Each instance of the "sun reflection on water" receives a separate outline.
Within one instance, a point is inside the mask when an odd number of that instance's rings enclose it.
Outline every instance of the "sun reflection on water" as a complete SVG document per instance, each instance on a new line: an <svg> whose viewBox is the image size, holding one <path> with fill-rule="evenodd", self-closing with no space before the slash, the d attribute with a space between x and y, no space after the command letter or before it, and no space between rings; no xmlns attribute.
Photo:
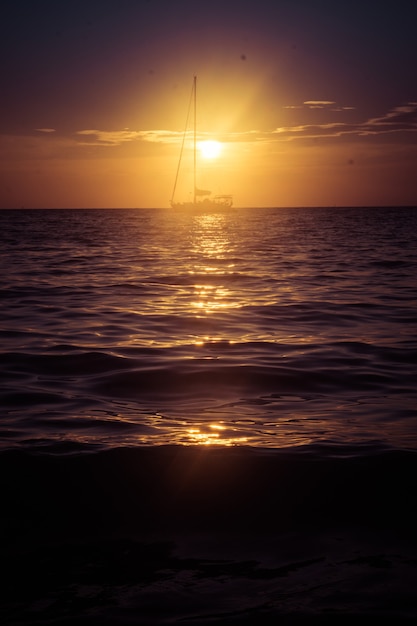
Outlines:
<svg viewBox="0 0 417 626"><path fill-rule="evenodd" d="M203 429L196 427L192 427L186 430L186 439L185 444L194 445L219 445L223 446L244 445L248 440L248 438L243 436L238 437L234 437L222 435L222 431L226 430L225 426L218 424L209 424L204 431Z"/></svg>
<svg viewBox="0 0 417 626"><path fill-rule="evenodd" d="M243 306L236 296L221 280L222 275L226 278L233 270L235 264L231 262L225 266L224 261L233 253L233 244L227 229L227 221L225 215L221 213L205 214L193 216L193 223L191 248L195 258L193 265L189 270L190 275L195 275L200 278L207 277L207 282L197 282L193 285L194 291L193 298L191 305L196 312L209 314L221 310L232 308L239 308Z"/></svg>
<svg viewBox="0 0 417 626"><path fill-rule="evenodd" d="M221 309L240 308L241 304L234 299L231 291L223 286L205 285L194 285L194 296L197 298L191 302L191 306L199 310L209 314Z"/></svg>
<svg viewBox="0 0 417 626"><path fill-rule="evenodd" d="M229 252L231 247L231 241L226 228L227 222L225 215L221 213L216 213L212 214L208 213L194 216L193 221L193 226L192 251L198 254L204 253L204 256L210 259L221 259L225 257L225 254Z"/></svg>

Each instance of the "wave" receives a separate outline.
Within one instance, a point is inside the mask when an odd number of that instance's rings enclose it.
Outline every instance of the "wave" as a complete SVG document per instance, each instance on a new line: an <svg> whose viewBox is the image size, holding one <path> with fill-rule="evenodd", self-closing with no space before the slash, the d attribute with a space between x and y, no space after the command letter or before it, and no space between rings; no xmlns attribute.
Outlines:
<svg viewBox="0 0 417 626"><path fill-rule="evenodd" d="M404 347L382 347L356 341L302 344L261 341L232 342L211 340L198 344L180 344L169 348L122 346L114 350L85 350L79 345L58 344L40 353L27 351L2 353L0 363L4 374L0 397L4 411L2 431L3 447L17 444L38 449L61 442L106 447L175 443L189 444L198 442L221 445L257 445L265 447L287 447L299 442L309 446L312 441L359 443L364 441L385 442L405 450L415 444L415 378L413 373L417 352L406 343Z"/></svg>

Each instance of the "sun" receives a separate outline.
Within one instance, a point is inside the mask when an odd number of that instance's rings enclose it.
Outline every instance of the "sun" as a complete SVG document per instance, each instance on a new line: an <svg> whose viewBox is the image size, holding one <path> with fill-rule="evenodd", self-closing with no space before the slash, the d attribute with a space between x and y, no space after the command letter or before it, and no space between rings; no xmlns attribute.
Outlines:
<svg viewBox="0 0 417 626"><path fill-rule="evenodd" d="M213 140L207 140L199 142L199 149L203 158L208 159L212 159L216 158L220 155L222 150L222 146L220 142Z"/></svg>

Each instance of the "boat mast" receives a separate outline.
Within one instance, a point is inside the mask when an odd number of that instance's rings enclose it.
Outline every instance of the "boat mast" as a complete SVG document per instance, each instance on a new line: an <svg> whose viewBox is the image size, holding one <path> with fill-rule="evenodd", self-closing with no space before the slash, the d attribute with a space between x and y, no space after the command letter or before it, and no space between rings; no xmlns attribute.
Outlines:
<svg viewBox="0 0 417 626"><path fill-rule="evenodd" d="M174 202L174 198L178 181L181 165L185 142L187 134L188 126L192 103L193 103L193 92L195 95L195 86L196 76L194 79L193 86L190 95L189 103L188 107L186 120L182 140L179 160L178 162L175 180L170 204L172 206ZM194 133L194 143L195 145L194 150L194 154L196 151L196 139ZM195 182L195 171L194 173L194 184ZM195 163L196 159L194 155L194 162ZM195 165L194 163L194 171L196 169ZM195 108L195 101L194 103L194 110ZM194 202L195 200L195 194L194 196Z"/></svg>
<svg viewBox="0 0 417 626"><path fill-rule="evenodd" d="M186 121L182 139L181 147L174 185L170 203L172 207L196 207L222 206L232 207L232 196L215 196L213 200L207 199L201 202L197 202L197 196L208 196L212 193L207 190L197 188L197 76L194 74L191 92L189 98ZM193 133L193 176L194 188L192 197L192 201L178 202L174 201L185 144L186 138L188 144L190 137L190 127L191 110L192 106L194 108L193 121L194 128ZM186 177L189 179L189 170Z"/></svg>
<svg viewBox="0 0 417 626"><path fill-rule="evenodd" d="M195 74L193 83L194 99L194 169L194 192L193 203L196 204L196 145L197 147L196 138L196 101L197 103L196 95L197 81L197 77Z"/></svg>

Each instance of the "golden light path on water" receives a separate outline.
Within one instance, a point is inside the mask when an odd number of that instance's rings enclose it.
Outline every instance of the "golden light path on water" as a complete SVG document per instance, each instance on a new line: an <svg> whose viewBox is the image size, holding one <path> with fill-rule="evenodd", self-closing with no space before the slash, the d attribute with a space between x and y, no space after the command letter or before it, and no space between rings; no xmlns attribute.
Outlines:
<svg viewBox="0 0 417 626"><path fill-rule="evenodd" d="M242 445L248 442L248 438L243 436L239 437L222 436L222 431L226 430L225 426L221 424L209 424L204 432L201 428L196 427L187 429L186 434L190 444L207 445L215 445L230 446L239 444Z"/></svg>
<svg viewBox="0 0 417 626"><path fill-rule="evenodd" d="M270 416L263 424L259 423L259 402L265 409L265 399L252 399L243 403L244 388L235 389L232 385L230 389L213 390L210 407L196 406L194 423L190 426L190 418L183 422L179 417L176 424L178 429L174 440L183 445L225 446L244 445L262 445L267 447L268 438L272 447L276 446L279 438L281 447L295 446L312 442L308 425L302 434L294 432L293 423L302 421L303 417L297 408L301 403L299 398L294 397L295 411L288 420L281 420L279 426L276 421L276 400L270 402L271 411ZM237 250L236 231L230 228L230 216L220 213L205 213L193 216L191 250L196 260L188 271L190 276L196 275L200 279L193 284L193 297L188 304L189 308L186 313L198 318L205 318L209 317L213 320L230 312L248 305L251 301L251 291L245 292L233 291L225 284L230 275L241 271L236 265ZM222 335L212 336L194 336L193 342L196 347L215 349L212 353L199 354L198 359L215 360L221 359L224 355L223 351L218 352L215 348L223 345L223 349L245 339ZM275 300L270 294L262 294L263 304L266 305ZM213 406L213 395L218 402ZM259 289L256 296L259 300ZM224 376L227 381L227 371ZM221 321L218 328L222 328Z"/></svg>
<svg viewBox="0 0 417 626"><path fill-rule="evenodd" d="M234 271L235 266L233 262L219 266L219 263L232 256L233 243L227 233L225 216L221 213L208 213L194 216L194 236L192 242L192 251L199 258L204 259L204 263L190 269L190 275L196 274L200 277L205 274L208 280L220 279L226 274ZM220 280L216 280L214 285L210 282L198 282L193 285L195 299L191 302L191 306L197 316L214 314L234 308L240 308L244 305L229 288L222 284ZM233 436L230 428L221 423L210 423L203 426L198 424L185 429L183 444L196 445L219 445L223 446L242 445L248 442L248 436ZM203 346L212 340L208 335L194 339L195 346ZM221 341L228 343L233 343L224 337Z"/></svg>
<svg viewBox="0 0 417 626"><path fill-rule="evenodd" d="M294 429L294 421L300 424L303 420L301 399L296 397L289 401L292 405L288 419L276 418L281 409L281 399L248 397L245 374L247 370L241 356L237 359L233 355L233 345L241 346L263 340L262 329L257 328L254 336L251 324L242 327L233 322L234 312L255 302L262 307L275 304L277 297L288 296L289 284L278 294L258 289L262 278L258 269L251 268L243 257L240 238L241 226L229 213L217 211L178 217L185 224L188 246L175 262L173 282L161 283L167 289L164 298L150 298L141 303L142 309L152 315L174 317L179 321L180 333L154 336L151 341L144 335L130 337L128 345L147 345L158 346L163 350L184 349L180 362L176 361L172 364L181 381L171 398L161 400L155 395L149 403L144 398L140 414L132 417L125 411L122 420L134 424L139 420L144 432L126 438L126 445L166 445L170 444L211 446L258 445L275 447L279 441L281 447L292 446L310 442L309 423L301 427L302 433ZM243 271L247 280L243 282L239 278ZM154 252L154 243L149 242L150 250ZM265 419L260 420L260 405ZM251 361L251 352L247 353L247 362ZM263 267L260 272L269 271Z"/></svg>
<svg viewBox="0 0 417 626"><path fill-rule="evenodd" d="M219 262L224 261L231 253L232 243L225 227L226 219L222 213L198 215L194 217L194 236L192 242L192 252L199 258L204 259L204 263L194 267L189 270L190 275L206 276L208 280L213 280L234 271L235 264L232 262L223 266L219 267ZM199 282L193 285L195 298L190 305L198 312L209 314L222 309L238 308L242 307L242 302L235 298L230 289L222 284L220 280L216 280L216 284Z"/></svg>

